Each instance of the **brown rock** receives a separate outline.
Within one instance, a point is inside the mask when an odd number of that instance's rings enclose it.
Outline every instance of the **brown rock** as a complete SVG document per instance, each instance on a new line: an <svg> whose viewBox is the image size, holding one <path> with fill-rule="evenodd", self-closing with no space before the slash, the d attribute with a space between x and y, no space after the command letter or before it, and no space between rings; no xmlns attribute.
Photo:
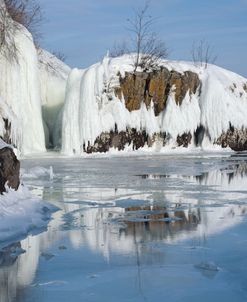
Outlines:
<svg viewBox="0 0 247 302"><path fill-rule="evenodd" d="M237 151L242 151L247 150L247 129L237 129L230 125L230 126L227 132L222 134L216 141L216 144L218 144L222 146L223 148L230 147L232 150Z"/></svg>
<svg viewBox="0 0 247 302"><path fill-rule="evenodd" d="M8 147L3 147L5 148L0 149L0 193L2 193L6 191L5 186L6 182L9 187L14 189L17 190L19 186L20 182L19 177L20 167L20 163L18 159L16 157L12 149Z"/></svg>
<svg viewBox="0 0 247 302"><path fill-rule="evenodd" d="M120 79L120 87L115 87L115 94L119 99L124 98L126 107L130 112L134 110L139 110L143 101L148 108L152 99L155 113L156 116L165 109L167 99L172 89L174 89L175 95L175 100L177 104L181 105L184 98L187 92L191 95L196 93L198 89L200 93L201 83L197 74L190 71L183 72L183 74L175 71L169 71L167 68L163 67L158 70L151 72L138 72L132 73L126 72L125 77Z"/></svg>

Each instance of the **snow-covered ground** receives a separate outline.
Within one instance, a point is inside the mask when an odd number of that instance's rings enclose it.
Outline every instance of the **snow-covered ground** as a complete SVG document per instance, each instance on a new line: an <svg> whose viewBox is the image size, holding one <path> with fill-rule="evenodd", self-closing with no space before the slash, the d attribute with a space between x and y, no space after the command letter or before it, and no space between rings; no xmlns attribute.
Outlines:
<svg viewBox="0 0 247 302"><path fill-rule="evenodd" d="M36 236L31 236L22 241L17 247L27 251L16 258L9 256L17 246L12 246L0 253L0 262L6 263L4 269L0 268L0 297L12 302L17 295L19 301L34 301L42 298L45 301L65 301L69 299L91 301L158 301L165 296L171 301L214 301L214 296L218 300L243 302L247 296L245 284L246 276L246 240L245 231L247 223L247 167L245 154L194 153L185 155L141 155L133 157L105 157L69 158L48 156L39 159L39 167L36 159L26 159L22 161L22 169L23 181L33 195L50 202L61 209L54 214L46 232ZM3 280L9 280L8 284Z"/></svg>

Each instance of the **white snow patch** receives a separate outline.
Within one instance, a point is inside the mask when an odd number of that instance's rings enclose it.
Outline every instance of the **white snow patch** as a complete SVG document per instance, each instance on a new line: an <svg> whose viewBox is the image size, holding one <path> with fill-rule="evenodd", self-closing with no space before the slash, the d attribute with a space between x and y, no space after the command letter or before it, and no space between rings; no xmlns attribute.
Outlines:
<svg viewBox="0 0 247 302"><path fill-rule="evenodd" d="M53 206L49 205L37 197L33 197L29 191L25 186L21 185L17 191L7 188L7 192L0 196L0 246L7 242L9 242L13 240L17 240L21 237L27 235L29 232L41 229L46 227L47 223L50 218L53 211L58 210Z"/></svg>

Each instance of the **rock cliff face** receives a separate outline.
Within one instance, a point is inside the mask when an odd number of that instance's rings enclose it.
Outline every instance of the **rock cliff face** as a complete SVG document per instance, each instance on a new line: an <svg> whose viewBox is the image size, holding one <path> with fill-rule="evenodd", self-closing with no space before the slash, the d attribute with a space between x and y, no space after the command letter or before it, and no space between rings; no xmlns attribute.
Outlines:
<svg viewBox="0 0 247 302"><path fill-rule="evenodd" d="M201 88L201 83L197 74L190 71L185 71L183 74L173 70L169 71L167 68L163 67L161 69L153 72L138 72L132 73L126 72L125 77L120 77L120 87L115 90L116 94L120 100L123 95L125 102L126 108L131 111L140 109L142 101L149 107L152 100L153 101L155 114L156 116L165 109L167 100L170 93L174 88L175 94L175 98L176 104L181 105L184 98L187 92L191 95L196 93Z"/></svg>
<svg viewBox="0 0 247 302"><path fill-rule="evenodd" d="M5 186L6 182L9 187L14 189L17 190L19 186L20 182L19 177L20 167L20 163L18 159L16 157L12 149L8 147L3 147L5 148L0 149L0 192L1 194L6 191Z"/></svg>
<svg viewBox="0 0 247 302"><path fill-rule="evenodd" d="M151 102L153 102L155 116L158 116L161 112L165 110L168 98L168 96L174 91L176 104L180 106L188 92L190 96L193 94L200 94L201 84L200 80L197 74L190 71L185 71L183 74L173 70L169 71L167 68L163 67L161 69L151 72L126 72L123 78L119 73L119 87L114 87L114 93L118 99L124 99L125 105L129 112L140 109L143 103L144 103L147 109L151 106ZM132 149L136 150L146 145L151 147L155 141L159 141L164 146L166 145L169 135L165 132L156 133L151 136L150 137L144 129L139 131L134 128L126 128L126 131L118 131L116 124L115 126L115 131L105 132L101 133L96 139L93 145L89 144L86 148L84 144L84 152L90 153L97 152L107 152L111 147L122 151L126 145L132 145ZM188 147L192 140L192 134L186 130L184 134L177 136L177 145L179 146Z"/></svg>

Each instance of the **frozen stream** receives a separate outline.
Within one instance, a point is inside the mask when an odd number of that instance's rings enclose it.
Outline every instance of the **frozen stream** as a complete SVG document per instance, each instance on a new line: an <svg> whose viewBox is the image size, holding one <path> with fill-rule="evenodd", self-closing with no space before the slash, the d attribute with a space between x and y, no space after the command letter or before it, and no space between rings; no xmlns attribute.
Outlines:
<svg viewBox="0 0 247 302"><path fill-rule="evenodd" d="M141 301L207 301L242 302L247 300L247 154L206 154L201 153L192 155L177 155L87 158L55 158L51 157L22 160L23 180L32 192L62 209L54 214L47 231L35 236L33 235L0 251L0 302L31 302L42 301L46 302ZM17 247L26 251L18 256L12 253Z"/></svg>

